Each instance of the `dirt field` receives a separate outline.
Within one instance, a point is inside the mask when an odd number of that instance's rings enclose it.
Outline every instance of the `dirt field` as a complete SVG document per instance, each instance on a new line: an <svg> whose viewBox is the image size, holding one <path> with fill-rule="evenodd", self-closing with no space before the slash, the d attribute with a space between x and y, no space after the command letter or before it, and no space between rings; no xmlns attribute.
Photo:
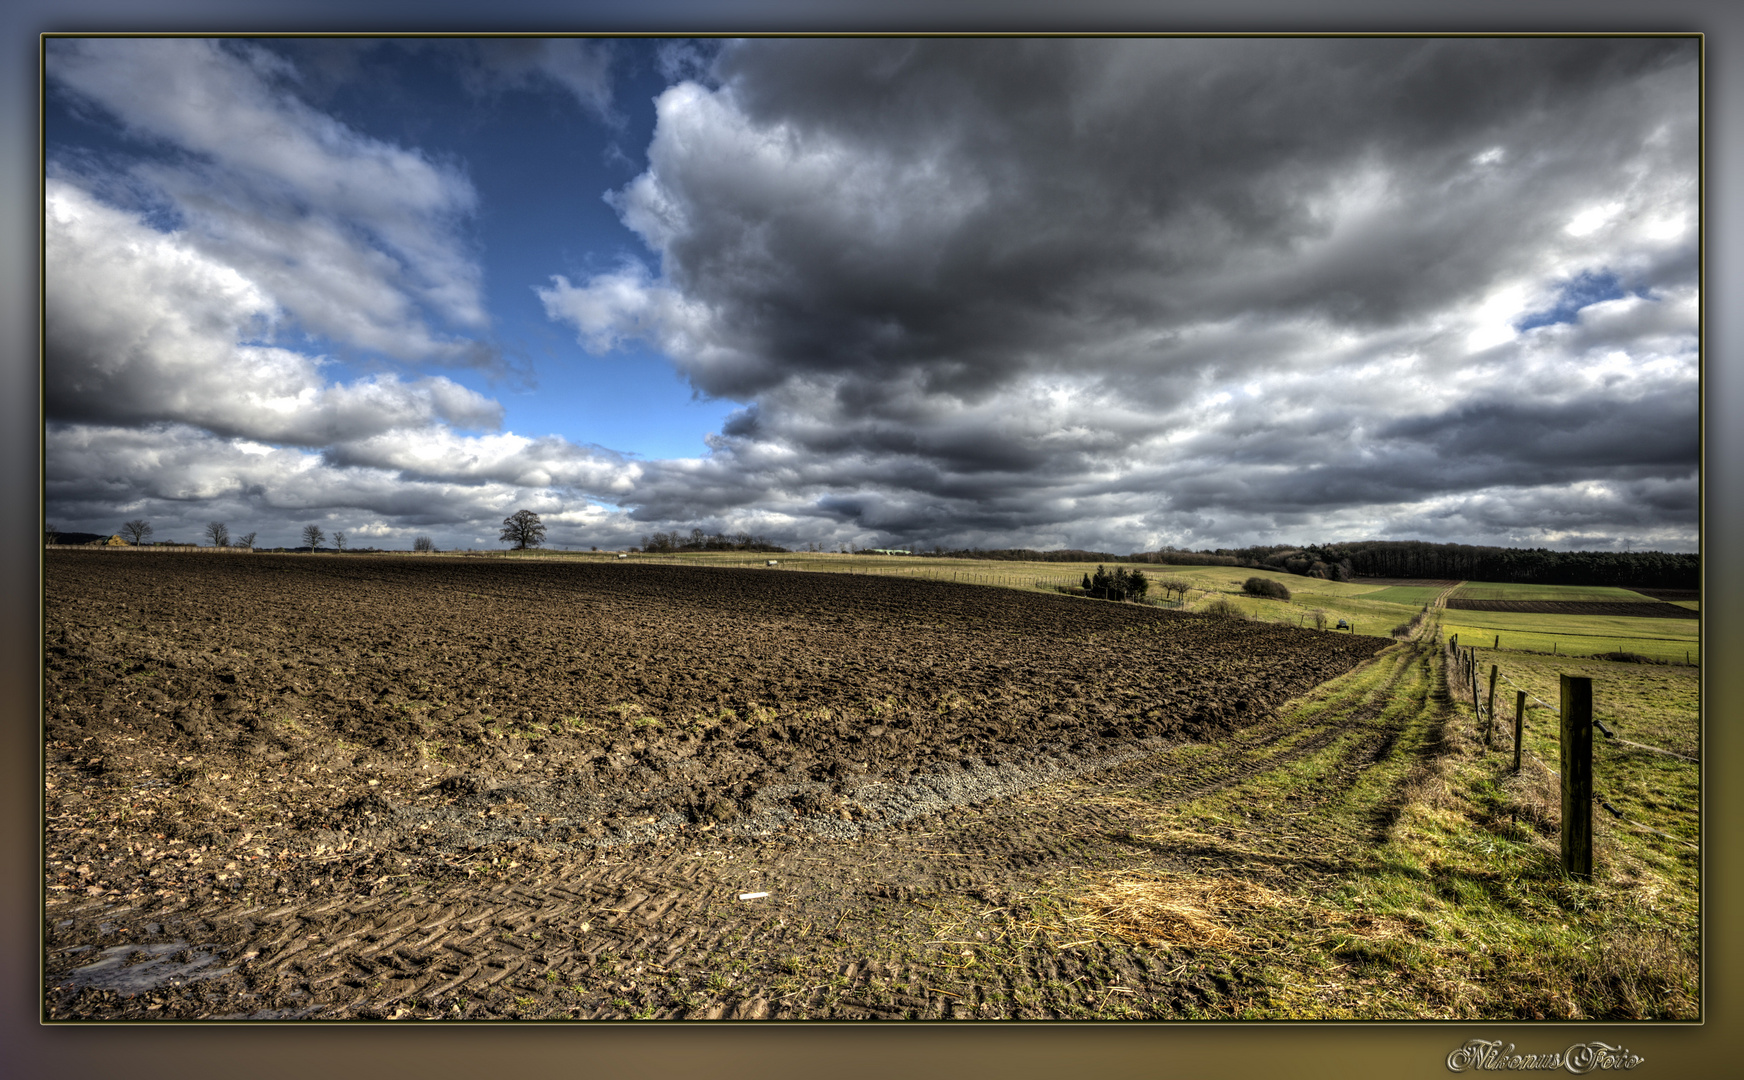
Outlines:
<svg viewBox="0 0 1744 1080"><path fill-rule="evenodd" d="M1445 607L1450 610L1591 616L1698 619L1700 613L1668 602L1547 601L1543 600L1479 600L1454 598L1445 601Z"/></svg>
<svg viewBox="0 0 1744 1080"><path fill-rule="evenodd" d="M1220 976L1165 968L1141 950L1086 959L1049 951L1016 970L970 969L1022 917L1016 898L1044 875L1095 865L1123 841L1119 810L1076 803L1070 789L1081 777L1138 775L1153 754L1187 743L1242 743L1281 703L1373 655L1382 641L1047 595L901 579L741 570L472 559L51 553L45 580L45 1015L52 1018L633 1017L1101 1015L1143 1000L1141 1015L1177 1015ZM949 969L876 958L867 944L925 930L933 956L941 918L964 919ZM985 984L1019 987L1067 986L1030 1013L990 1010ZM1209 761L1183 788L1217 784L1234 766Z"/></svg>
<svg viewBox="0 0 1744 1080"><path fill-rule="evenodd" d="M1636 588L1632 591L1663 601L1697 601L1701 599L1701 591L1697 589L1680 589Z"/></svg>

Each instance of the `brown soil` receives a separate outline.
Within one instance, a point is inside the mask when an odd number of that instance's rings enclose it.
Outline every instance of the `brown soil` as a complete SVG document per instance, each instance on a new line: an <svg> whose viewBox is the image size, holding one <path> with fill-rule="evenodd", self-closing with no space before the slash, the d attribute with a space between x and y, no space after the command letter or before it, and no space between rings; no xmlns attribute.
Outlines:
<svg viewBox="0 0 1744 1080"><path fill-rule="evenodd" d="M1685 588L1680 589L1666 588L1645 588L1637 587L1630 590L1662 601L1697 601L1701 599L1701 593L1699 589Z"/></svg>
<svg viewBox="0 0 1744 1080"><path fill-rule="evenodd" d="M998 927L1020 926L1024 891L1046 875L1096 865L1125 843L1119 808L1076 801L1073 777L1142 773L1151 754L1186 741L1242 743L1281 703L1373 655L1380 640L1017 591L873 577L573 561L52 552L45 567L45 1015L51 1019L173 1017L988 1016L978 980L871 958L864 946L963 915L961 975ZM1111 986L1167 1015L1218 978L1152 967L1142 951L1084 957L1052 952L1004 983L1086 985L1037 1015L1096 1015L1089 987ZM1212 768L1181 785L1227 782Z"/></svg>
<svg viewBox="0 0 1744 1080"><path fill-rule="evenodd" d="M1444 605L1450 610L1598 616L1660 618L1700 618L1698 612L1669 603L1652 602L1600 601L1529 601L1450 599Z"/></svg>

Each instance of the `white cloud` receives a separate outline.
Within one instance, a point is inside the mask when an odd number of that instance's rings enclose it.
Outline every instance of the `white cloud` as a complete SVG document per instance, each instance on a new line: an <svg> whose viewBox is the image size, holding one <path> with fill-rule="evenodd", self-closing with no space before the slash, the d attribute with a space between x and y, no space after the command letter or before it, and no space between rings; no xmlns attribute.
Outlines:
<svg viewBox="0 0 1744 1080"><path fill-rule="evenodd" d="M343 384L328 383L316 358L259 341L270 337L282 311L268 292L242 273L202 252L184 233L161 233L66 181L49 180L45 208L45 395L49 419L136 423L178 422L256 441L317 446L394 429L443 423L489 428L501 423L500 405L442 376L405 381L390 375Z"/></svg>
<svg viewBox="0 0 1744 1080"><path fill-rule="evenodd" d="M406 360L438 360L460 364L493 364L492 352L476 341L432 329L430 319L468 333L488 328L479 272L459 228L475 208L476 194L463 173L409 150L362 135L273 84L285 64L252 46L195 39L58 39L50 43L46 68L51 84L103 109L135 135L176 148L182 154L139 164L134 173L176 209L189 245L259 282L305 328L343 344Z"/></svg>

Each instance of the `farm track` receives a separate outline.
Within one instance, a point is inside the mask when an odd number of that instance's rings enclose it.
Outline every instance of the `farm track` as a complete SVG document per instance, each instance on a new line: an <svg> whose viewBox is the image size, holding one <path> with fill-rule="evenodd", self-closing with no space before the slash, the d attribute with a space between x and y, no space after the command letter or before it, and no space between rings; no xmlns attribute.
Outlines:
<svg viewBox="0 0 1744 1080"><path fill-rule="evenodd" d="M580 844L534 823L507 834L487 816L561 786L552 775L502 772L511 759L482 752L477 762L450 771L449 798L434 804L363 794L327 811L329 847L304 855L277 895L250 878L246 897L214 881L165 897L144 888L51 889L46 898L45 1015L54 1019L225 1018L914 1018L1168 1016L1195 1014L1249 977L1221 959L1188 967L1179 952L1142 948L1101 934L1070 932L1072 883L1143 864L1196 873L1244 873L1280 886L1344 872L1386 828L1389 786L1367 791L1371 769L1423 748L1434 676L1429 645L1410 641L1288 703L1277 697L1249 725L1054 742L1065 778L1010 788L961 786L967 801L888 822L844 821L835 835L808 819L757 810L744 820L770 827L735 831L707 820L653 832L623 826ZM1171 832L1170 822L1208 806L1238 803L1263 787L1276 814L1257 807L1247 827ZM57 792L100 778L50 755ZM1158 634L1154 620L1106 627L1114 641ZM499 590L490 603L525 604L537 590ZM851 820L856 788L836 782ZM999 753L992 747L963 755L984 764ZM232 825L222 847L247 851ZM1336 644L1348 638L1304 631L1308 640ZM748 640L744 655L755 658L770 645ZM437 844L411 843L420 832L440 834ZM51 794L51 818L70 812Z"/></svg>

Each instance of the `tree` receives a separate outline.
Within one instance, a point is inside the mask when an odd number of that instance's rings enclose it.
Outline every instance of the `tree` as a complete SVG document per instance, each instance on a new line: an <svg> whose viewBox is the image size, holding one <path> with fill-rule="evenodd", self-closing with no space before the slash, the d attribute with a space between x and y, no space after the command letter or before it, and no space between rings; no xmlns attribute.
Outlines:
<svg viewBox="0 0 1744 1080"><path fill-rule="evenodd" d="M429 553L434 551L435 547L432 539L427 536L420 536L415 538L412 550L415 552Z"/></svg>
<svg viewBox="0 0 1744 1080"><path fill-rule="evenodd" d="M302 537L304 544L310 548L311 552L317 549L326 538L324 533L317 525L309 524L302 530Z"/></svg>
<svg viewBox="0 0 1744 1080"><path fill-rule="evenodd" d="M1089 595L1096 598L1119 601L1142 598L1149 588L1150 583L1141 570L1129 570L1118 566L1112 574L1099 564L1094 575L1086 575L1084 587Z"/></svg>
<svg viewBox="0 0 1744 1080"><path fill-rule="evenodd" d="M143 519L137 519L124 523L121 529L121 534L136 546L144 543L145 539L153 533L153 529L150 523Z"/></svg>
<svg viewBox="0 0 1744 1080"><path fill-rule="evenodd" d="M55 544L59 541L60 532L54 524L45 522L44 530L45 542L48 544Z"/></svg>
<svg viewBox="0 0 1744 1080"><path fill-rule="evenodd" d="M242 536L235 542L235 546L245 548L252 550L254 546L257 535L254 531Z"/></svg>
<svg viewBox="0 0 1744 1080"><path fill-rule="evenodd" d="M345 548L346 540L344 532L336 531L333 535L334 544L337 549L343 551Z"/></svg>
<svg viewBox="0 0 1744 1080"><path fill-rule="evenodd" d="M515 551L538 546L542 543L546 531L536 514L527 510L519 510L504 520L500 540L514 544Z"/></svg>
<svg viewBox="0 0 1744 1080"><path fill-rule="evenodd" d="M229 536L227 527L224 523L214 521L207 524L204 535L212 542L213 546L222 548L229 546Z"/></svg>
<svg viewBox="0 0 1744 1080"><path fill-rule="evenodd" d="M1187 594L1194 586L1192 580L1176 576L1159 579L1156 583L1165 593L1174 595L1178 604L1184 604Z"/></svg>

